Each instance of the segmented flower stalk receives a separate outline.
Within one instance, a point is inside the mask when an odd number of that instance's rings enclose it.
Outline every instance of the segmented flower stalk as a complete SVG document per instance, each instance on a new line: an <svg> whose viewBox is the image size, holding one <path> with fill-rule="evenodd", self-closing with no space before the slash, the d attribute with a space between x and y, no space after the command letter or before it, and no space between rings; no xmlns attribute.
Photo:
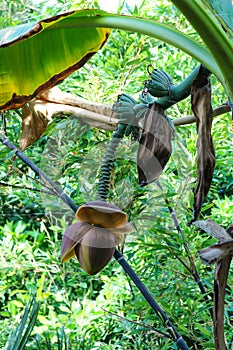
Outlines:
<svg viewBox="0 0 233 350"><path fill-rule="evenodd" d="M110 183L110 179L116 152L118 147L119 146L124 135L129 136L129 134L134 132L137 127L137 122L135 119L135 115L134 106L136 105L136 101L128 94L120 94L117 101L113 106L114 115L119 119L119 123L117 129L113 133L112 137L108 144L103 162L101 167L100 174L98 189L98 199L102 201L106 201L108 194Z"/></svg>
<svg viewBox="0 0 233 350"><path fill-rule="evenodd" d="M101 167L100 174L98 189L98 193L97 198L102 201L106 201L108 194L110 183L111 172L112 170L116 152L119 145L120 145L121 141L124 136L127 126L127 124L119 124L116 130L113 132L112 137L108 143L104 159Z"/></svg>

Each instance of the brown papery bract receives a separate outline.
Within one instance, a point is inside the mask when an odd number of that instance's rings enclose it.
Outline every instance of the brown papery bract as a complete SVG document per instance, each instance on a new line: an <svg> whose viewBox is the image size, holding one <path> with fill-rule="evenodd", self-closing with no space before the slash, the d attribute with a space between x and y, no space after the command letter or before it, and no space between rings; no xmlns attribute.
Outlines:
<svg viewBox="0 0 233 350"><path fill-rule="evenodd" d="M173 129L168 120L166 119L164 111L160 105L153 103L151 107L148 111L145 117L142 134L139 141L138 151L137 158L137 162L139 182L140 186L144 186L154 181L159 177L167 163L170 157L172 151L172 147Z"/></svg>
<svg viewBox="0 0 233 350"><path fill-rule="evenodd" d="M193 82L191 93L192 109L197 120L197 130L198 134L197 145L197 162L198 174L196 186L194 193L194 217L191 222L196 220L200 213L202 205L206 198L212 181L215 165L215 153L213 139L211 133L213 113L211 102L211 87L209 79L202 74L202 69L200 69L199 75Z"/></svg>

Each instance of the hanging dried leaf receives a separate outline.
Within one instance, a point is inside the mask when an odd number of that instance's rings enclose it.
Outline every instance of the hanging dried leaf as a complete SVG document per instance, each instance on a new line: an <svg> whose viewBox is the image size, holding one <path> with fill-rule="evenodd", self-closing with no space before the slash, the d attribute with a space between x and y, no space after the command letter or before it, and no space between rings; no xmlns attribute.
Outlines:
<svg viewBox="0 0 233 350"><path fill-rule="evenodd" d="M214 330L215 350L228 350L225 339L224 330L224 310L225 290L227 282L230 266L233 254L233 240L230 242L222 243L226 245L231 245L230 251L228 248L228 255L221 259L216 263L214 279L214 307L213 311L214 325ZM233 225L232 223L226 231L229 236L233 239ZM227 250L227 246L225 252L225 254Z"/></svg>
<svg viewBox="0 0 233 350"><path fill-rule="evenodd" d="M36 141L37 141L42 134L46 129L48 125L49 121L49 119L47 115L43 113L36 109L34 105L36 101L37 100L33 100L26 104L22 107L22 132L20 140L20 146L21 150L23 150L27 147L31 145Z"/></svg>
<svg viewBox="0 0 233 350"><path fill-rule="evenodd" d="M166 119L164 111L160 105L153 103L149 109L145 117L142 133L140 138L139 143L137 158L137 163L139 182L140 186L144 186L156 180L160 175L167 163L171 155L172 149L173 128L167 119Z"/></svg>
<svg viewBox="0 0 233 350"><path fill-rule="evenodd" d="M231 262L233 255L233 224L226 230L211 220L196 221L194 224L207 232L220 241L219 243L198 252L201 258L203 263L210 264L216 262L215 272L214 277L214 289L213 300L214 304L213 313L214 333L215 350L228 350L225 339L224 330L224 306L225 292L227 281L229 271Z"/></svg>
<svg viewBox="0 0 233 350"><path fill-rule="evenodd" d="M227 255L225 258L218 261L216 265L214 279L214 294L213 298L214 302L213 314L214 328L214 332L215 350L228 350L228 348L225 340L224 327L224 310L225 290L230 266L232 257Z"/></svg>
<svg viewBox="0 0 233 350"><path fill-rule="evenodd" d="M210 264L219 260L233 255L233 240L231 240L231 241L223 243L219 243L212 246L199 251L199 254L204 264Z"/></svg>
<svg viewBox="0 0 233 350"><path fill-rule="evenodd" d="M208 220L202 220L194 222L193 224L208 233L213 237L217 239L220 243L226 242L232 239L231 235L229 234L227 230L226 230L222 227L216 223L212 220L210 219L206 219Z"/></svg>
<svg viewBox="0 0 233 350"><path fill-rule="evenodd" d="M208 193L212 180L215 164L215 154L213 141L211 133L213 114L211 103L211 87L209 79L202 74L202 69L200 69L199 75L193 82L191 93L192 109L197 121L197 130L198 134L197 147L197 160L198 176L194 196L194 217L191 222L196 220L201 210L202 205Z"/></svg>

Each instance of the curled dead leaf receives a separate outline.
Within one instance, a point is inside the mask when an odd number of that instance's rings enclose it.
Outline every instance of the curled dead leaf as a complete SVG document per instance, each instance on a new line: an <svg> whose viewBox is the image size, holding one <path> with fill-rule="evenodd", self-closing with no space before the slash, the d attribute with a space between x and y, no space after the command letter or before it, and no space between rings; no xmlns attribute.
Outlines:
<svg viewBox="0 0 233 350"><path fill-rule="evenodd" d="M199 254L204 264L210 264L216 262L214 277L214 286L213 301L214 305L213 310L214 337L215 345L215 350L228 350L225 338L224 329L224 313L225 293L228 276L230 268L231 261L233 256L233 224L231 224L227 230L226 230L213 221L209 219L208 220L196 221L194 224L210 234L212 236L216 238L220 241L219 243L201 250L200 249Z"/></svg>
<svg viewBox="0 0 233 350"><path fill-rule="evenodd" d="M25 148L31 145L36 141L39 139L39 138L47 128L49 121L49 120L48 116L35 107L36 100L33 100L28 103L22 106L22 132L20 140L20 146L21 150L25 150Z"/></svg>
<svg viewBox="0 0 233 350"><path fill-rule="evenodd" d="M219 243L210 247L204 249L199 251L199 254L204 264L211 264L219 260L233 255L233 240L228 242L223 243Z"/></svg>
<svg viewBox="0 0 233 350"><path fill-rule="evenodd" d="M208 233L213 237L217 239L219 242L223 243L228 241L232 239L232 237L229 232L230 231L226 230L222 227L216 223L212 220L210 219L206 219L208 220L203 220L195 221L193 224Z"/></svg>
<svg viewBox="0 0 233 350"><path fill-rule="evenodd" d="M211 87L209 79L203 73L201 68L199 74L193 82L191 90L191 95L192 109L197 121L197 130L198 134L197 147L197 160L198 176L196 186L194 193L194 217L191 222L195 221L200 213L202 205L208 193L212 181L215 164L215 153L213 139L211 133L213 113L211 102Z"/></svg>

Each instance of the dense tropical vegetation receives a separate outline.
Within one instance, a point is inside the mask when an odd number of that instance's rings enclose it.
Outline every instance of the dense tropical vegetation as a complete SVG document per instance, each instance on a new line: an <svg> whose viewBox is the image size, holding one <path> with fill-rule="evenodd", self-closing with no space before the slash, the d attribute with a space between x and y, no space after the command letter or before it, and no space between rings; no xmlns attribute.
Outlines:
<svg viewBox="0 0 233 350"><path fill-rule="evenodd" d="M158 315L154 314L122 269L114 259L97 275L88 276L75 258L62 265L60 256L61 242L64 231L74 218L70 208L49 193L38 177L10 151L4 145L0 145L1 153L0 175L1 211L0 224L1 246L0 319L0 345L3 349L19 322L25 307L34 295L39 303L38 317L25 349L177 349ZM193 216L193 191L196 181L196 149L197 133L195 124L176 127L171 158L159 180L161 185L154 183L142 188L138 183L136 159L137 143L131 138L124 138L117 151L110 186L109 199L125 211L135 231L127 236L124 246L124 255L179 331L191 349L214 349L213 327L210 312L212 304L203 297L197 283L197 273L210 296L213 291L214 267L202 265L198 251L217 242L207 234L193 225L188 225ZM166 71L177 85L200 63L182 51L154 38L141 34L119 30L112 30L111 35L104 47L80 69L68 77L59 85L60 89L93 102L113 104L119 94L126 93L137 99L143 88L143 82L148 79L148 65ZM100 168L108 142L112 135L112 131L90 127L69 114L59 114L51 123L40 139L24 151L27 156L55 181L59 181L60 185L78 206L97 197ZM215 146L216 162L211 188L202 208L200 218L213 220L226 229L232 224L233 202L232 137L232 121L230 112L214 117L212 131ZM4 0L0 18L1 28L41 19L75 8L98 8L98 1L78 1L75 6L69 1L61 0L50 6L46 2L22 1L16 3L9 0ZM153 19L162 24L169 24L188 34L197 42L201 42L200 37L177 8L168 1L142 1L140 6L121 5L117 12ZM225 299L225 334L230 349L233 343L232 330L233 304L232 273L229 273ZM6 111L7 135L14 144L19 145L21 130L21 109ZM168 109L167 114L172 120L193 114L189 97ZM213 109L227 102L227 96L222 85L215 76L211 75ZM181 230L177 231L170 211L171 207L175 209Z"/></svg>

